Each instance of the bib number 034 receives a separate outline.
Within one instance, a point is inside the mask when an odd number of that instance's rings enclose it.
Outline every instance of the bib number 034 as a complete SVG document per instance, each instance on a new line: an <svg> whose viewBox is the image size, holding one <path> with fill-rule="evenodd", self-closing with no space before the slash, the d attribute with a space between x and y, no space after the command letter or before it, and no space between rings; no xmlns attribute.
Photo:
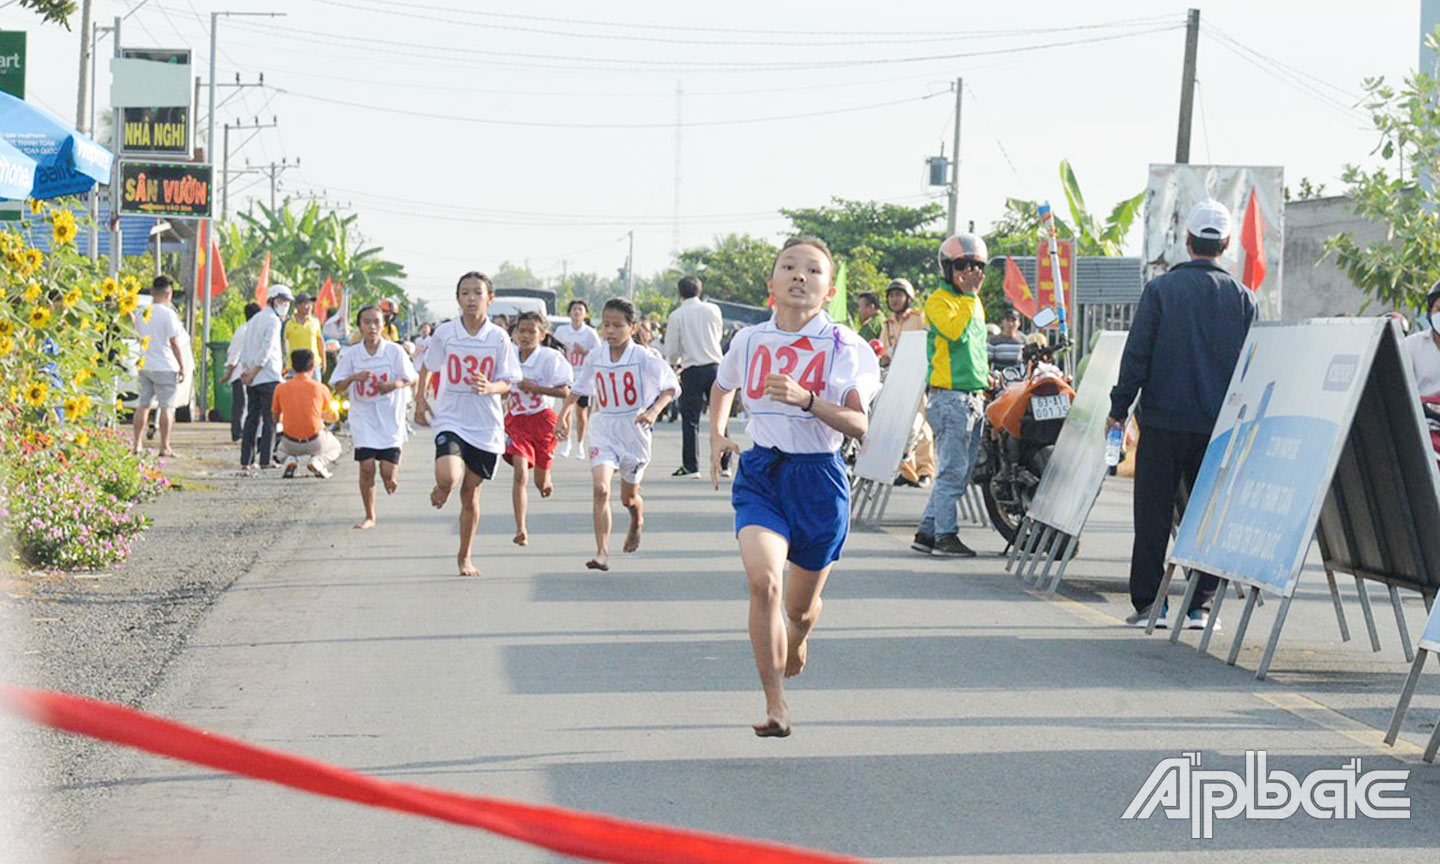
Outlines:
<svg viewBox="0 0 1440 864"><path fill-rule="evenodd" d="M765 396L765 380L772 372L793 377L807 391L818 394L824 389L825 352L806 352L809 357L803 356L795 347L787 345L771 350L770 346L761 344L753 351L746 381L746 395L752 399L759 399Z"/></svg>

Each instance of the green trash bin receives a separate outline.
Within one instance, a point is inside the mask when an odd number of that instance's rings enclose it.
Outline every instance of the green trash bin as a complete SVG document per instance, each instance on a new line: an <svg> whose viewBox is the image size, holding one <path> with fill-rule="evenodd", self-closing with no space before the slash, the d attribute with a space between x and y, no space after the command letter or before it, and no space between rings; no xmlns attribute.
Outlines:
<svg viewBox="0 0 1440 864"><path fill-rule="evenodd" d="M230 422L233 414L232 389L229 383L224 380L224 374L229 341L212 341L207 344L211 353L210 360L212 381L211 418L224 422Z"/></svg>

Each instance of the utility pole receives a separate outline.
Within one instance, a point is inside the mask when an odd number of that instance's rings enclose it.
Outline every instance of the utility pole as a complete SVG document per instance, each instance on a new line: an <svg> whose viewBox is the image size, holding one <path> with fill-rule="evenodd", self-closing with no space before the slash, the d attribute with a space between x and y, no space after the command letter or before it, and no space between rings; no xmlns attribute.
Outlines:
<svg viewBox="0 0 1440 864"><path fill-rule="evenodd" d="M204 250L204 275L201 283L205 296L201 354L200 399L201 417L208 417L209 397L209 370L211 319L213 249L218 247L211 218L206 235L212 248ZM211 13L210 20L208 99L206 150L207 161L213 166L213 152L216 88L217 42L218 19L223 16L240 17L283 17L286 13L263 12L217 11Z"/></svg>
<svg viewBox="0 0 1440 864"><path fill-rule="evenodd" d="M90 62L93 51L91 44L93 38L91 18L92 0L82 0L82 19L80 31L80 60L77 91L76 128L93 135L94 129L86 129L87 88Z"/></svg>
<svg viewBox="0 0 1440 864"><path fill-rule="evenodd" d="M963 84L963 76L955 81L955 113L950 174L947 226L947 236L952 235L956 232L958 208L958 186Z"/></svg>
<svg viewBox="0 0 1440 864"><path fill-rule="evenodd" d="M626 263L625 282L625 289L627 298L633 299L633 262L634 240L634 230L627 232L628 240L628 247Z"/></svg>
<svg viewBox="0 0 1440 864"><path fill-rule="evenodd" d="M119 179L120 164L118 158L113 166L110 187L110 206L109 219L111 226L111 244L109 260L109 272L112 277L119 277L123 253L119 214L121 185ZM121 149L122 126L120 109L112 106L112 148L114 153L119 154ZM113 49L113 56L118 59L121 55L121 16L115 16L112 33ZM98 226L94 226L91 230L94 234Z"/></svg>
<svg viewBox="0 0 1440 864"><path fill-rule="evenodd" d="M232 129L239 131L252 130L252 134L238 146L243 147L258 134L259 130L278 127L278 117L272 117L272 122L262 125L257 116L249 126L239 119L235 124L224 124L223 128L221 201L222 205L221 222L228 221L228 190L230 179L229 159L231 152L229 141L229 134Z"/></svg>
<svg viewBox="0 0 1440 864"><path fill-rule="evenodd" d="M1175 162L1179 164L1189 164L1191 131L1194 95L1194 87L1196 79L1197 56L1200 15L1200 10L1192 8L1188 11L1179 118Z"/></svg>
<svg viewBox="0 0 1440 864"><path fill-rule="evenodd" d="M675 95L675 144L674 189L672 238L672 251L677 254L680 250L680 223L682 172L683 89L681 81L677 79Z"/></svg>

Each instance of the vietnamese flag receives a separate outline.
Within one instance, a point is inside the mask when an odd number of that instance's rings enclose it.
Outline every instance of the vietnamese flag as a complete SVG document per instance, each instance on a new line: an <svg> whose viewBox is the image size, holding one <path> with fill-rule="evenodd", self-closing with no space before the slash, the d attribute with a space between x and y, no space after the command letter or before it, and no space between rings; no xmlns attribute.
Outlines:
<svg viewBox="0 0 1440 864"><path fill-rule="evenodd" d="M256 303L262 307L266 306L268 302L268 290L271 258L269 250L267 251L263 260L255 291L255 297Z"/></svg>
<svg viewBox="0 0 1440 864"><path fill-rule="evenodd" d="M209 235L210 220L206 220L201 223L199 231L199 248L202 250L196 279L196 296L200 298L213 298L228 289L228 281L217 244ZM204 282L205 274L205 257L208 253L212 258L209 292L205 290Z"/></svg>
<svg viewBox="0 0 1440 864"><path fill-rule="evenodd" d="M1241 233L1241 245L1245 253L1242 282L1253 291L1258 292L1265 278L1267 270L1265 262L1264 231L1259 208L1257 190L1253 188L1246 210Z"/></svg>
<svg viewBox="0 0 1440 864"><path fill-rule="evenodd" d="M327 313L330 308L338 306L334 284L331 276L327 275L316 299L316 318L323 323L326 319Z"/></svg>
<svg viewBox="0 0 1440 864"><path fill-rule="evenodd" d="M1004 294L1015 310L1028 318L1033 319L1038 310L1038 302L1015 261L1012 256L1006 256L1005 274L1003 286ZM1037 258L1037 267L1039 263Z"/></svg>

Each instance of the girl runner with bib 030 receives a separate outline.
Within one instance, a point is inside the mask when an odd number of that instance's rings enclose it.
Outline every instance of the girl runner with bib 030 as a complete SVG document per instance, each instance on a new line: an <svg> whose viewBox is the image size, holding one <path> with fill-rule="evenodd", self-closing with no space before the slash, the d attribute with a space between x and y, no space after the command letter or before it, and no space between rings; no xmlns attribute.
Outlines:
<svg viewBox="0 0 1440 864"><path fill-rule="evenodd" d="M522 546L528 544L527 519L528 500L527 489L529 469L533 465L536 485L543 499L552 493L551 468L556 439L554 432L557 416L553 406L554 399L568 397L573 377L573 369L559 350L542 345L548 322L542 314L535 312L521 312L512 329L512 337L517 347L524 378L511 390L505 425L507 437L504 459L515 467L512 500L517 532L512 542Z"/></svg>
<svg viewBox="0 0 1440 864"><path fill-rule="evenodd" d="M388 495L398 488L396 476L408 431L405 421L407 389L419 378L411 360L400 345L383 339L384 314L374 305L364 307L357 313L356 322L363 338L361 342L343 349L333 373L330 386L337 391L347 390L350 399L349 424L355 449L354 458L359 464L359 487L366 516L354 528L368 530L376 525L376 464Z"/></svg>
<svg viewBox="0 0 1440 864"><path fill-rule="evenodd" d="M603 307L601 333L605 346L588 353L576 374L571 394L566 400L567 407L583 397L590 397L594 415L591 422L589 455L594 483L594 519L597 553L586 565L590 569L608 571L609 534L611 529L610 488L613 475L618 471L621 478L621 501L630 514L630 525L623 548L627 553L638 550L644 518L640 486L645 467L651 458L652 427L667 404L679 394L679 384L669 365L656 353L631 341L638 317L635 305L624 298L612 298ZM556 438L562 437L561 427L557 423Z"/></svg>
<svg viewBox="0 0 1440 864"><path fill-rule="evenodd" d="M486 312L493 297L493 285L486 275L469 271L458 280L456 294L463 316L438 325L427 348L422 376L439 375L440 381L431 424L435 430L435 484L430 501L436 509L442 508L457 485L461 494L460 537L457 561L461 576L482 576L471 560L471 549L479 519L480 485L493 476L497 461L505 446L503 401L522 374L517 352L507 333L487 319ZM423 376L417 391L415 420L425 426L429 391Z"/></svg>
<svg viewBox="0 0 1440 864"><path fill-rule="evenodd" d="M563 347L565 357L574 369L579 369L586 356L602 346L602 341L596 329L590 325L588 304L582 299L571 300L567 307L568 323L563 323L556 327L554 337ZM578 459L585 460L589 458L585 445L591 399L587 396L565 404L560 413L561 429L564 434L559 439L563 444L559 452L562 457L570 456L572 450L570 435L573 417L574 445L575 454Z"/></svg>
<svg viewBox="0 0 1440 864"><path fill-rule="evenodd" d="M808 636L821 611L821 591L846 539L849 521L849 488L839 449L845 437L864 437L868 427L866 408L880 385L879 368L873 350L853 330L833 322L821 312L835 292L833 258L824 242L811 236L788 239L776 260L768 283L775 310L770 321L739 331L722 359L711 395L711 480L717 489L722 455L740 448L725 432L737 389L750 418L746 429L755 445L741 456L732 491L736 530L750 593L749 634L766 702L766 719L752 728L761 737L787 737L792 729L783 690L783 678L800 673L806 662Z"/></svg>

